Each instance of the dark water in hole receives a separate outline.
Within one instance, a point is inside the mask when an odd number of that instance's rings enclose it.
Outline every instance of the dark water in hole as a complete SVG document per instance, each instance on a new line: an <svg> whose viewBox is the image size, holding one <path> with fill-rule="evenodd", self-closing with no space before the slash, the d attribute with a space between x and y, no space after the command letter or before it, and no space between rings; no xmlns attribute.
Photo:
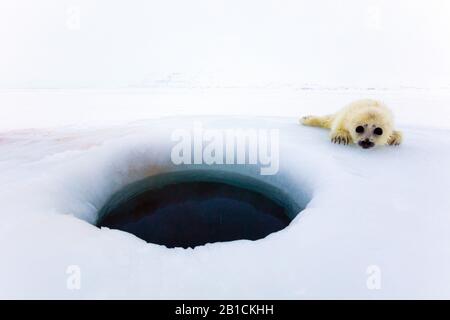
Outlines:
<svg viewBox="0 0 450 320"><path fill-rule="evenodd" d="M242 239L254 240L263 238L269 234L285 228L290 222L294 208L285 202L285 195L273 187L255 180L240 176L227 173L208 175L196 173L171 173L146 179L126 187L111 198L108 204L101 210L98 225L129 232L148 242L164 245L168 247L193 247L209 243Z"/></svg>

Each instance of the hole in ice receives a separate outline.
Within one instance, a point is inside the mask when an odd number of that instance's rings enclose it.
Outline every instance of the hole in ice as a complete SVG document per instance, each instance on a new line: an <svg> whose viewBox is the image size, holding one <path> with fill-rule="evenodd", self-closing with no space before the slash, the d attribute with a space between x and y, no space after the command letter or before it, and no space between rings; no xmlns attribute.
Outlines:
<svg viewBox="0 0 450 320"><path fill-rule="evenodd" d="M148 242L173 247L193 247L209 243L242 239L257 240L286 227L290 222L302 209L281 190L265 182L234 173L215 171L182 171L162 174L146 178L131 184L114 194L100 211L97 225L129 232Z"/></svg>

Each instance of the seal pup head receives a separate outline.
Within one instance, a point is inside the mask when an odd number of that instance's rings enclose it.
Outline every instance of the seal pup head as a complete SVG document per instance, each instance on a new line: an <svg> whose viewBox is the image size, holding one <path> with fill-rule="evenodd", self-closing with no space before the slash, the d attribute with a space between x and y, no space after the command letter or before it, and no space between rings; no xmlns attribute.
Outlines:
<svg viewBox="0 0 450 320"><path fill-rule="evenodd" d="M371 148L375 146L385 145L393 132L393 123L392 116L387 109L374 106L359 109L351 118L348 128L354 142L359 146L365 149Z"/></svg>

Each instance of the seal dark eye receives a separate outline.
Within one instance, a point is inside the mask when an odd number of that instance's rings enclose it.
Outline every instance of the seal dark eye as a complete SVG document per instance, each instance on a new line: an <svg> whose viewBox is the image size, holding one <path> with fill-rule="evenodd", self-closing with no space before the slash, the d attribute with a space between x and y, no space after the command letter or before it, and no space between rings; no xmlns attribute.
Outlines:
<svg viewBox="0 0 450 320"><path fill-rule="evenodd" d="M364 131L364 127L362 126L357 126L355 130L357 133L363 133Z"/></svg>
<svg viewBox="0 0 450 320"><path fill-rule="evenodd" d="M374 129L373 133L377 135L381 135L383 134L383 130L380 128L378 127Z"/></svg>

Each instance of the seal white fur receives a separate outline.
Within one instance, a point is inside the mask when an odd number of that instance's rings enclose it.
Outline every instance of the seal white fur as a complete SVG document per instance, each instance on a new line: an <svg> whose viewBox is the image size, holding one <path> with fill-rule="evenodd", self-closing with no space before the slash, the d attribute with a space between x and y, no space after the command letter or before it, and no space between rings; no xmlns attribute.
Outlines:
<svg viewBox="0 0 450 320"><path fill-rule="evenodd" d="M402 133L394 129L394 125L393 116L390 110L381 102L376 100L365 99L355 101L346 106L336 113L331 115L321 116L306 116L300 119L300 122L305 125L326 128L332 130L330 135L332 143L342 143L344 144L355 143L365 148L382 145L399 145L402 141ZM360 132L362 128L356 129L361 126L364 130Z"/></svg>

